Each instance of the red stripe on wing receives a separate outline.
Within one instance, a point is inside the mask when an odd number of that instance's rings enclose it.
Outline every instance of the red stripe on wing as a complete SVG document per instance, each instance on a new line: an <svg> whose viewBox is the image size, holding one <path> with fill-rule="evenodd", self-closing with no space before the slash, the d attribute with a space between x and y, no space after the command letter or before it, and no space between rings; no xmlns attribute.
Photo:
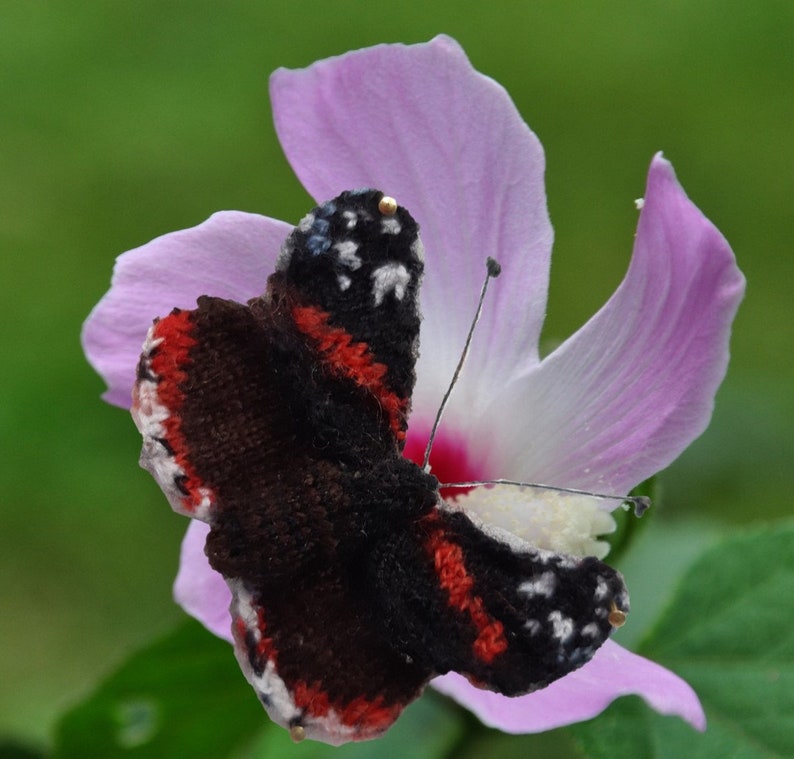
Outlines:
<svg viewBox="0 0 794 759"><path fill-rule="evenodd" d="M441 586L448 594L449 605L468 616L477 633L472 649L476 658L488 665L499 655L508 649L508 645L503 624L488 613L482 599L473 593L474 579L466 569L463 551L460 545L447 538L444 530L439 521L432 514L424 519L431 529L425 546L433 561L435 570Z"/></svg>
<svg viewBox="0 0 794 759"><path fill-rule="evenodd" d="M295 704L314 717L321 718L326 717L332 709L342 724L351 727L366 728L369 733L387 729L397 718L405 705L388 705L382 696L378 696L371 700L361 696L343 704L332 703L320 682L309 684L299 680L291 686Z"/></svg>
<svg viewBox="0 0 794 759"><path fill-rule="evenodd" d="M385 700L382 696L378 696L371 701L363 697L357 698L345 705L339 713L343 724L351 726L364 726L372 731L384 730L392 724L400 714L406 704L390 705L386 704Z"/></svg>
<svg viewBox="0 0 794 759"><path fill-rule="evenodd" d="M292 310L293 320L300 331L314 340L322 356L323 362L337 375L349 378L370 392L379 402L388 415L391 429L399 442L406 438L405 424L408 402L389 389L384 381L388 368L385 364L375 361L367 343L354 341L352 337L345 329L329 325L330 314L317 308L308 306L295 306Z"/></svg>
<svg viewBox="0 0 794 759"><path fill-rule="evenodd" d="M188 368L191 362L190 351L198 342L192 335L195 327L191 319L191 312L175 309L170 315L157 321L153 330L153 339L162 341L152 350L150 366L151 371L157 379L157 397L170 413L163 423L166 441L174 453L174 458L184 473L186 479L180 483L186 494L181 504L187 512L194 512L206 495L205 485L195 471L189 459L189 447L182 430L180 413L185 400L183 385L188 379Z"/></svg>

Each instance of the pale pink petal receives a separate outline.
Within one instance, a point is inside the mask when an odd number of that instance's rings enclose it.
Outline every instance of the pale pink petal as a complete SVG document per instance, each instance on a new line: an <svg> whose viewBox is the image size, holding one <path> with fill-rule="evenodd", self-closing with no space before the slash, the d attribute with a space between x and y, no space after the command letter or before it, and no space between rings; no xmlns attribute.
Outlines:
<svg viewBox="0 0 794 759"><path fill-rule="evenodd" d="M189 614L198 620L215 635L232 643L230 608L231 593L223 577L210 567L204 551L205 541L210 528L207 524L192 519L182 542L179 569L173 588L175 601Z"/></svg>
<svg viewBox="0 0 794 759"><path fill-rule="evenodd" d="M300 71L278 70L271 79L271 95L277 131L287 156L304 186L320 201L346 189L371 186L396 197L419 221L426 252L426 271L421 297L424 316L414 409L435 411L458 359L475 309L488 255L503 264L504 274L494 284L466 371L456 392L449 418L467 415L485 402L479 385L500 384L517 369L534 365L545 306L552 232L547 213L544 186L544 156L540 143L521 118L503 87L474 70L457 42L442 35L423 45L379 45L320 62Z"/></svg>
<svg viewBox="0 0 794 759"><path fill-rule="evenodd" d="M600 713L617 697L629 695L639 695L660 714L679 716L700 731L705 730L706 718L696 694L686 682L668 670L653 662L630 652L611 641L607 641L588 664L537 692L516 698L509 698L473 687L461 676L453 673L434 680L433 686L476 714L483 723L509 733L537 733L592 718Z"/></svg>
<svg viewBox="0 0 794 759"><path fill-rule="evenodd" d="M167 315L173 307L194 308L197 296L207 294L243 302L262 293L267 277L273 269L278 252L291 227L285 223L257 215L234 211L217 213L198 226L159 237L118 257L114 270L111 288L93 310L84 324L82 336L84 350L88 359L107 384L106 401L128 408L141 346L154 317Z"/></svg>
<svg viewBox="0 0 794 759"><path fill-rule="evenodd" d="M705 429L712 412L714 396L727 368L731 324L744 291L744 280L726 240L685 195L669 163L659 155L652 161L631 264L625 279L607 304L582 328L536 368L498 397L481 425L491 424L488 440L490 474L552 484L623 493L669 464Z"/></svg>

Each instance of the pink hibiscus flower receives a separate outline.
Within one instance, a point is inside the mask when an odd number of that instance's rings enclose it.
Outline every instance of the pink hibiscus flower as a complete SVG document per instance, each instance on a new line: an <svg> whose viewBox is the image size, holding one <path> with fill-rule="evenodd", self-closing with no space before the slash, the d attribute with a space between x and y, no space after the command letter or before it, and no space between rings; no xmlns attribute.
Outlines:
<svg viewBox="0 0 794 759"><path fill-rule="evenodd" d="M548 357L539 359L538 342L545 310L552 232L545 203L543 150L500 85L474 70L458 44L444 36L425 44L378 46L322 61L300 71L278 70L270 80L277 134L297 175L318 203L348 188L379 187L398 199L419 221L427 254L422 297L422 340L406 455L420 461L435 412L457 362L477 301L486 255L500 260L504 273L493 285L467 364L442 423L430 463L442 482L501 477L623 494L670 463L706 427L727 362L730 327L745 285L726 240L687 198L667 161L656 155L651 164L630 268L622 284L598 313ZM260 294L291 225L258 214L219 212L197 227L161 237L118 258L111 288L84 324L83 341L87 357L108 383L107 401L128 408L141 345L153 318L175 307L193 308L198 295L208 294L243 302ZM478 689L453 673L432 684L473 711L484 723L511 732L536 732L591 718L620 695L638 694L660 713L679 715L701 730L706 720L695 692L675 674L608 641L587 665L538 692L512 699ZM613 525L608 509L616 504L580 496L496 488L461 495L457 504L541 547L580 555L605 553L597 538ZM204 557L205 523L192 522L185 537L175 591L178 602L215 634L231 641L228 588Z"/></svg>

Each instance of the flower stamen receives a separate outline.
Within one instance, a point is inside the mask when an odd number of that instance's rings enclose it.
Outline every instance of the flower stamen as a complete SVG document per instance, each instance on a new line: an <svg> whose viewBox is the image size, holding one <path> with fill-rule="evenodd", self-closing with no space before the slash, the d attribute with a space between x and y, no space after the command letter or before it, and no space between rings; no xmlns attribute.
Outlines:
<svg viewBox="0 0 794 759"><path fill-rule="evenodd" d="M578 495L582 495L605 500L616 500L625 503L631 503L634 507L635 515L640 518L651 505L651 499L647 496L626 496L593 492L583 489L498 478L498 479L441 483L439 488L470 488L485 485L509 485L521 488L534 488Z"/></svg>

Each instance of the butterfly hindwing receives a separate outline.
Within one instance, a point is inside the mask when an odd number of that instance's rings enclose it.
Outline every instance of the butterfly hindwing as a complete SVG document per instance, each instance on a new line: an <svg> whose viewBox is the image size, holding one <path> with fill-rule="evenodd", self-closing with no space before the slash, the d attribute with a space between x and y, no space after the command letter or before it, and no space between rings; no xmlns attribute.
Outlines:
<svg viewBox="0 0 794 759"><path fill-rule="evenodd" d="M352 598L348 577L349 567L334 565L314 575L299 578L280 592L259 596L250 592L244 584L229 583L234 595L231 608L237 656L243 671L272 719L288 729L298 729L308 737L335 744L378 737L396 720L403 708L421 693L432 672L420 664L412 662L389 646L372 619L370 609Z"/></svg>
<svg viewBox="0 0 794 759"><path fill-rule="evenodd" d="M387 636L406 654L441 673L453 670L465 675L475 684L510 696L535 691L586 663L613 630L614 612L628 612L628 597L620 574L593 557L579 558L536 549L502 530L477 526L464 513L440 507L416 522L408 534L391 536L373 555L373 574L379 587L375 592Z"/></svg>

